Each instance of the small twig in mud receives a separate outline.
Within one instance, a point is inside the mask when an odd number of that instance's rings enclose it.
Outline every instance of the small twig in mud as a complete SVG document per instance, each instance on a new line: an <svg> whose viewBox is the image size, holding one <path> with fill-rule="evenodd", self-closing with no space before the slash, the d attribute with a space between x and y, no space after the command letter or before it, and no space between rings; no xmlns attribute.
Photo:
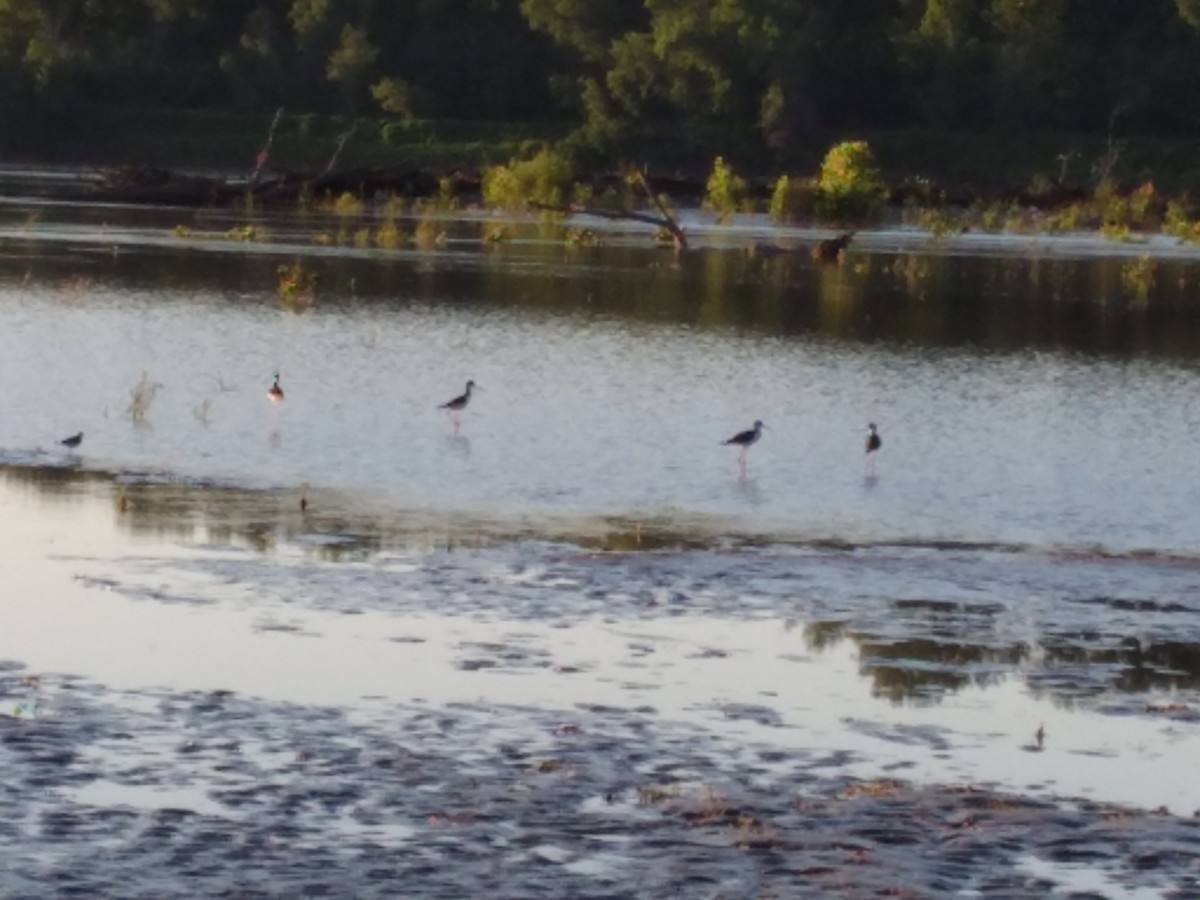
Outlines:
<svg viewBox="0 0 1200 900"><path fill-rule="evenodd" d="M143 372L140 380L131 392L131 402L127 410L132 419L136 422L144 421L154 400L158 389L162 387L160 383L151 381L147 373Z"/></svg>
<svg viewBox="0 0 1200 900"><path fill-rule="evenodd" d="M25 699L16 705L13 713L14 717L20 717L26 715L31 718L39 718L43 709L39 695L40 679L36 677L23 679L22 684L30 688L30 693Z"/></svg>
<svg viewBox="0 0 1200 900"><path fill-rule="evenodd" d="M216 375L208 374L205 376L215 382L220 392L225 393L232 392L237 390L237 385L225 382L221 374L217 373Z"/></svg>
<svg viewBox="0 0 1200 900"><path fill-rule="evenodd" d="M1022 749L1028 752L1041 752L1044 748L1044 744L1045 732L1044 725L1040 725L1035 733L1033 742L1023 746Z"/></svg>
<svg viewBox="0 0 1200 900"><path fill-rule="evenodd" d="M901 787L899 782L887 779L874 780L852 783L837 793L838 799L849 799L860 796L884 796L896 793Z"/></svg>
<svg viewBox="0 0 1200 900"><path fill-rule="evenodd" d="M670 785L666 787L652 786L640 786L636 788L638 804L643 806L654 805L679 796L679 790L678 785Z"/></svg>

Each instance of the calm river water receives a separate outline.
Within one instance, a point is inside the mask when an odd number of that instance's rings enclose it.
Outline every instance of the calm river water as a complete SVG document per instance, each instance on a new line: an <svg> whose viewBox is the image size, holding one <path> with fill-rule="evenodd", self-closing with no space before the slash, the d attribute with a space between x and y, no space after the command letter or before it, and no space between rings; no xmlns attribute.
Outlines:
<svg viewBox="0 0 1200 900"><path fill-rule="evenodd" d="M1037 798L1085 798L1190 816L1200 805L1195 766L1200 747L1200 484L1194 474L1200 419L1200 256L1166 242L1109 245L1088 238L967 236L939 241L904 230L860 234L841 265L818 266L805 249L819 236L747 219L723 228L692 222L697 247L682 256L654 247L647 232L603 229L579 243L538 222L507 222L504 241L483 240L498 224L480 213L425 223L442 237L427 248L379 249L379 219L257 215L252 222L225 214L9 202L0 214L0 660L10 660L4 710L25 727L68 719L84 694L117 723L197 690L251 699L298 744L305 707L338 710L346 741L395 726L391 741L418 742L413 710L471 710L476 729L444 754L469 757L492 738L588 732L598 709L617 710L706 750L711 772L675 774L671 785L732 779L751 747L777 772L802 763L813 779L898 777L922 786L975 785ZM74 775L30 800L28 828L3 833L22 864L0 886L14 896L59 873L52 855L45 817L65 811L183 809L219 822L240 814L208 777L180 767L165 746L187 746L188 718L162 736L76 751ZM1034 850L1008 863L1025 881L1122 896L1153 896L1200 873L1184 864L1158 876L1116 859L1062 867ZM544 853L564 897L620 886L633 851L572 847ZM428 810L385 813L351 797L322 828L407 844L432 820ZM297 262L317 279L310 300L281 297L279 267ZM715 880L726 891L781 889L768 873L732 869ZM736 449L720 443L760 418L768 426L740 473ZM479 385L457 431L439 406L471 380ZM632 758L612 782L642 789L660 771ZM868 422L877 423L884 445L868 476L862 446ZM122 872L102 873L75 885L111 892ZM277 371L287 399L272 405L265 393ZM82 430L76 450L57 441Z"/></svg>

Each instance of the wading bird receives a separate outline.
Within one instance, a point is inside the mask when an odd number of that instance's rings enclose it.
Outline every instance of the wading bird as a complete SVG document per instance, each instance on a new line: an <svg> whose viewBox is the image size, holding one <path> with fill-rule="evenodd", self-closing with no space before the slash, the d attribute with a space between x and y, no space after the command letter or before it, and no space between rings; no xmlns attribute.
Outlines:
<svg viewBox="0 0 1200 900"><path fill-rule="evenodd" d="M725 445L736 445L742 447L739 456L739 464L744 474L746 463L746 457L749 447L758 441L765 426L761 420L756 420L752 429L741 432L721 443Z"/></svg>
<svg viewBox="0 0 1200 900"><path fill-rule="evenodd" d="M465 409L471 398L472 391L477 387L473 380L467 380L464 393L443 404L439 405L438 408L446 410L448 415L454 426L454 431L456 435L459 430L461 411Z"/></svg>
<svg viewBox="0 0 1200 900"><path fill-rule="evenodd" d="M879 434L875 422L868 425L869 430L865 440L865 450L867 461L868 474L873 475L875 470L875 459L874 454L882 447L882 440Z"/></svg>
<svg viewBox="0 0 1200 900"><path fill-rule="evenodd" d="M273 382L267 393L271 402L276 403L283 401L284 397L284 393L280 385L280 376L278 372L275 372Z"/></svg>

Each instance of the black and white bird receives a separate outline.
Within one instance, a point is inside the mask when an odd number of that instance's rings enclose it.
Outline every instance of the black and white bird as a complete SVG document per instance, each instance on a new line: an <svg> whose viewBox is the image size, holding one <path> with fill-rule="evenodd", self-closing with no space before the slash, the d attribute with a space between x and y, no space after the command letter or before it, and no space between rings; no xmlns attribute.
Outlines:
<svg viewBox="0 0 1200 900"><path fill-rule="evenodd" d="M874 474L875 468L875 453L882 447L882 440L879 434L875 423L870 423L868 427L868 433L865 439L865 452L867 460L868 474Z"/></svg>
<svg viewBox="0 0 1200 900"><path fill-rule="evenodd" d="M746 460L746 455L749 448L761 438L762 430L766 427L761 420L756 420L752 429L741 432L721 443L725 445L736 445L742 447L739 456L739 463L744 470Z"/></svg>
<svg viewBox="0 0 1200 900"><path fill-rule="evenodd" d="M439 409L444 409L454 425L455 435L459 429L461 412L470 403L472 392L476 387L474 380L467 380L464 393L438 406Z"/></svg>
<svg viewBox="0 0 1200 900"><path fill-rule="evenodd" d="M76 434L63 439L58 443L70 449L74 449L81 445L84 436L82 431Z"/></svg>

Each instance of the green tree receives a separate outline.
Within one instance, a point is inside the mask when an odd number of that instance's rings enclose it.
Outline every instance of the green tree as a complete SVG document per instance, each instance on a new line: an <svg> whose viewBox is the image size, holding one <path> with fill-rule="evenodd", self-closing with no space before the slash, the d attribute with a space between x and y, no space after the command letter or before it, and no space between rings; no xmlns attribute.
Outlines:
<svg viewBox="0 0 1200 900"><path fill-rule="evenodd" d="M342 85L345 102L353 109L361 108L365 99L361 91L365 85L368 70L379 56L379 50L369 40L364 28L348 25L343 26L338 44L329 57L326 71L329 79Z"/></svg>
<svg viewBox="0 0 1200 900"><path fill-rule="evenodd" d="M1067 0L1040 0L1036 4L1024 0L993 0L985 15L993 31L993 81L996 99L995 116L1006 125L1022 127L1053 125L1063 97L1063 82L1066 76L1064 53Z"/></svg>
<svg viewBox="0 0 1200 900"><path fill-rule="evenodd" d="M908 24L900 29L896 40L899 57L904 68L911 105L927 123L943 127L983 121L989 108L978 93L986 72L985 36L978 0L919 0L916 5L910 4Z"/></svg>

